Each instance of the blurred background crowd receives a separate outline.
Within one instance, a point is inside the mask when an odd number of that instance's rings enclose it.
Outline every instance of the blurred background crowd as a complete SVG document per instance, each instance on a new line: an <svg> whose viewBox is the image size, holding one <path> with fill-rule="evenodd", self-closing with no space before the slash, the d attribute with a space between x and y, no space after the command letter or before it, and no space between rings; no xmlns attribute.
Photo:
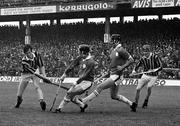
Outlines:
<svg viewBox="0 0 180 126"><path fill-rule="evenodd" d="M105 44L103 39L104 33L104 23L76 23L72 24L55 25L51 26L47 24L41 25L37 25L31 26L31 43L34 48L40 53L43 58L46 70L47 76L50 77L57 77L61 76L65 69L69 64L78 54L78 46L81 44L87 44L91 45L92 49L92 53L98 63L97 70L97 75L108 70L109 55L108 57L110 45L112 44L106 43ZM141 49L142 45L146 44L150 44L152 47L154 52L158 54L163 62L163 67L180 68L179 43L180 45L180 20L176 18L171 20L143 20L136 22L130 22L120 23L115 22L111 23L111 33L117 33L121 35L121 40L124 46L130 53L134 58L136 62L141 57L142 53ZM0 75L4 76L8 75L13 76L19 76L21 71L21 59L23 55L23 51L25 31L25 27L20 29L16 26L0 26L0 67ZM178 71L162 71L160 78L172 79L173 78L180 79ZM133 65L124 71L125 77L129 77L133 67ZM75 77L77 74L75 69L69 76Z"/></svg>

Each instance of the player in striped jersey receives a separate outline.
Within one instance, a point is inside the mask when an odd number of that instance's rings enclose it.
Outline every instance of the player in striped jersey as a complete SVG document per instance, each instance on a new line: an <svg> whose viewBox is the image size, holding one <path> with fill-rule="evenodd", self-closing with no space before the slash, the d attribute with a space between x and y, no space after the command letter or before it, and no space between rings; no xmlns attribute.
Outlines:
<svg viewBox="0 0 180 126"><path fill-rule="evenodd" d="M147 93L146 97L142 106L142 108L147 108L148 104L148 101L151 94L152 87L155 83L156 81L160 70L162 70L162 63L160 59L157 54L152 53L151 50L150 45L144 45L142 49L143 49L143 53L144 55L138 62L134 68L132 72L132 74L136 73L136 72L140 66L143 66L145 72L146 71L156 69L157 71L151 73L143 74L137 86L136 91L135 100L135 102L138 106L138 102L141 89L146 85L147 85Z"/></svg>
<svg viewBox="0 0 180 126"><path fill-rule="evenodd" d="M34 51L33 50L31 46L31 45L28 44L24 46L24 50L23 50L25 55L22 59L22 66L23 70L21 76L21 80L18 88L17 95L17 102L15 106L15 108L19 108L23 100L22 97L24 91L28 84L30 80L32 80L36 90L37 91L40 104L42 110L44 111L46 108L46 104L44 100L42 91L39 85L40 79L33 74L33 72L36 72L43 75L44 76L46 76L45 72L45 68L41 57L40 54Z"/></svg>
<svg viewBox="0 0 180 126"><path fill-rule="evenodd" d="M136 104L128 99L122 95L118 94L119 87L119 83L117 83L118 80L122 80L123 78L123 70L133 63L134 61L132 57L122 46L119 42L120 42L120 35L118 34L114 34L116 35L112 35L111 39L115 46L111 51L110 56L110 77L108 78L96 87L96 88L91 94L86 97L82 99L83 103L85 103L92 100L98 96L102 91L109 88L110 90L110 94L112 99L115 100L122 102L123 102L129 106L134 113L136 110Z"/></svg>
<svg viewBox="0 0 180 126"><path fill-rule="evenodd" d="M83 112L84 112L87 107L87 104L84 104L75 96L83 94L86 91L92 86L92 83L94 79L95 69L96 62L94 61L93 56L90 55L90 49L89 45L86 45L84 44L79 46L79 51L80 55L75 59L65 71L63 75L61 76L61 80L65 80L64 79L70 71L72 71L75 67L79 66L79 73L78 71L79 78L78 80L74 82L74 83L71 87L67 92L67 93L64 97L64 98L61 102L59 106L54 112L55 113L61 112L62 110L70 101L76 104L80 107L82 113Z"/></svg>

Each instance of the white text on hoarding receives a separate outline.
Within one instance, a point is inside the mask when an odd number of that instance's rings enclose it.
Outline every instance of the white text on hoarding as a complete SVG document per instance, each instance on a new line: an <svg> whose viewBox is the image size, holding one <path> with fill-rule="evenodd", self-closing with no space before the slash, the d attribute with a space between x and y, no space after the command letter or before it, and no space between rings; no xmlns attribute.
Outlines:
<svg viewBox="0 0 180 126"><path fill-rule="evenodd" d="M89 11L100 10L113 9L114 7L114 5L113 4L105 3L97 3L95 4L87 4L73 5L60 5L59 8L59 12L66 12L81 11Z"/></svg>

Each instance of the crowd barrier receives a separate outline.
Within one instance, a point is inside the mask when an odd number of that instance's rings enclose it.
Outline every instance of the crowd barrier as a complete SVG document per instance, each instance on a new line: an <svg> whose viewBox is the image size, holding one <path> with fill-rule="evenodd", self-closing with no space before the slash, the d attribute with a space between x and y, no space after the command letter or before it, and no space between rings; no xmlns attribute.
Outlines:
<svg viewBox="0 0 180 126"><path fill-rule="evenodd" d="M180 86L180 80L177 80L173 79L175 80L165 79L158 79L155 84L157 86ZM20 82L21 78L20 76L0 76L0 82ZM123 80L118 82L119 83L121 84L119 85L136 85L138 84L138 80L140 79L134 78L124 78ZM62 83L72 83L78 79L79 78L65 78L64 82ZM56 77L48 77L51 81L55 83L59 83L60 82L60 78Z"/></svg>

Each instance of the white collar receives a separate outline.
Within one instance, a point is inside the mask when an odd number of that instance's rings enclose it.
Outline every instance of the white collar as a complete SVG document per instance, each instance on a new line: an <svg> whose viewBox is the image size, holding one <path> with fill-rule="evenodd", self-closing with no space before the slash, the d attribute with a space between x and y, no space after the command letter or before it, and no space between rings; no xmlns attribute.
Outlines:
<svg viewBox="0 0 180 126"><path fill-rule="evenodd" d="M33 57L32 59L28 57L26 56L28 55L25 55L25 59L28 60L34 60L35 56L35 55L32 51Z"/></svg>
<svg viewBox="0 0 180 126"><path fill-rule="evenodd" d="M149 54L148 58L149 60L152 55L152 53L150 53L150 56Z"/></svg>

